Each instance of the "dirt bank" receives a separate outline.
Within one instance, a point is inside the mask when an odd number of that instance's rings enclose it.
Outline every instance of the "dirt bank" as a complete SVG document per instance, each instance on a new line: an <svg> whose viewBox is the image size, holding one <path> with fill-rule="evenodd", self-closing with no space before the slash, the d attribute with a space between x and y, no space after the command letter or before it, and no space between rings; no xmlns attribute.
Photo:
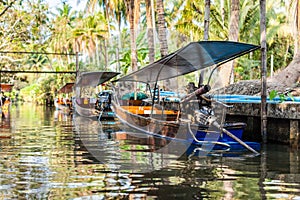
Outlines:
<svg viewBox="0 0 300 200"><path fill-rule="evenodd" d="M211 93L213 94L220 93L231 94L250 95L260 95L261 89L261 84L260 80L247 80L243 81L240 81L236 83L227 86L227 87L216 90L212 90ZM270 91L275 90L279 92L280 93L286 93L290 92L293 96L300 96L300 86L298 85L293 86L289 87L272 82L268 81L267 84L267 90L268 96Z"/></svg>

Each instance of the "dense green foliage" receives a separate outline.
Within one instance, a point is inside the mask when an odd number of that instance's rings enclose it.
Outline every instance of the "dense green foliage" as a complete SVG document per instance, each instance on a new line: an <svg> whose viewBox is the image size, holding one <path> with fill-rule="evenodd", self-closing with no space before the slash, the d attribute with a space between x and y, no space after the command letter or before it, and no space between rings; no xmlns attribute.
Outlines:
<svg viewBox="0 0 300 200"><path fill-rule="evenodd" d="M28 1L16 0L0 5L1 14L0 19L0 45L2 53L0 55L0 70L54 70L58 71L65 70L75 70L75 55L51 55L37 54L3 53L4 52L53 52L69 54L79 52L79 70L104 70L121 71L124 75L131 70L130 65L131 61L130 36L128 22L126 17L126 8L123 1L114 0L109 2L97 0L87 2L87 9L83 11L77 11L65 2L54 11L50 13L47 1L41 0L32 0ZM185 1L179 0L173 1L165 0L165 11L168 33L169 52L172 52L190 42L203 39L204 1L197 2L190 0ZM294 43L291 33L282 30L288 27L288 13L285 6L278 0L267 1L267 20L268 64L270 64L270 56L274 55L274 70L280 69L286 66L292 60ZM64 75L16 74L1 73L1 82L13 82L16 89L21 89L27 86L35 91L35 96L39 96L48 91L54 92L65 83L74 81L74 75ZM252 1L240 0L239 41L255 44L260 44L259 11L259 0ZM210 31L210 40L228 40L228 26L230 15L230 0L218 0L211 2ZM259 78L260 70L260 55L258 51L238 60L235 70L235 80ZM144 67L148 62L147 28L145 20L145 2L141 0L141 18L139 24L137 40L138 60L138 68ZM156 58L159 58L159 44L156 40Z"/></svg>

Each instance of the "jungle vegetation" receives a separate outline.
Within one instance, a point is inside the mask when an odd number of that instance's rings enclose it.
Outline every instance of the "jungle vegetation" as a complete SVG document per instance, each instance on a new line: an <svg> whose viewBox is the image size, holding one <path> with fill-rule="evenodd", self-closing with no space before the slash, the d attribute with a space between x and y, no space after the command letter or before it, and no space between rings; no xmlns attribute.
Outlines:
<svg viewBox="0 0 300 200"><path fill-rule="evenodd" d="M118 71L124 74L136 70L157 59L176 50L192 41L204 40L205 24L205 6L208 1L178 0L87 0L84 8L80 10L73 8L67 3L63 3L54 10L49 10L49 2L44 0L3 0L0 6L0 69L6 71L12 70L51 71L74 71L76 59L75 53L79 52L79 70L101 70ZM276 71L284 69L292 61L298 50L297 13L299 9L298 1L292 0L283 1L279 0L266 1L267 5L266 19L267 23L267 63ZM232 27L232 4L238 5L239 11L235 20L238 24L236 29L237 41L260 45L260 20L259 1L235 0L217 0L209 2L209 35L208 40L231 40L230 31ZM1 73L1 83L14 83L14 89L24 91L24 94L32 99L36 99L49 91L54 92L65 83L75 81L75 76L71 74L36 74L14 73ZM234 64L234 77L235 81L260 78L260 52L258 51L241 58ZM28 52L50 52L63 53L67 55L41 54L34 54ZM272 73L269 66L268 75Z"/></svg>

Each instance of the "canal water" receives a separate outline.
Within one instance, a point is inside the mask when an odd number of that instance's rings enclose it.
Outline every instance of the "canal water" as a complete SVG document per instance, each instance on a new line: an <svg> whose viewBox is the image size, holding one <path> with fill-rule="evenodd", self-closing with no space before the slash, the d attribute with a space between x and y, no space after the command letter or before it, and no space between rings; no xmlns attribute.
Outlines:
<svg viewBox="0 0 300 200"><path fill-rule="evenodd" d="M138 136L138 133L124 132L118 122L105 121L101 123L97 121L61 113L52 108L28 104L12 105L10 118L1 119L0 133L0 199L253 199L300 199L300 154L298 150L291 150L288 146L271 144L266 145L259 156L252 156L251 154L233 155L222 152L216 152L205 155L189 150L179 157L171 152L157 153L164 141L157 141L146 137Z"/></svg>

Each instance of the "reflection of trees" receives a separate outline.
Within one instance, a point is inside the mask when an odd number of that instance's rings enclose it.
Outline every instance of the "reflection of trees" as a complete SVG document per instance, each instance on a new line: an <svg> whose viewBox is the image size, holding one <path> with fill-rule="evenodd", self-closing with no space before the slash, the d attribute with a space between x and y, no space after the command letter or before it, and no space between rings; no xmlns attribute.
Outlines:
<svg viewBox="0 0 300 200"><path fill-rule="evenodd" d="M125 199L138 197L166 199L221 199L229 195L235 199L260 199L276 193L282 193L291 197L300 194L297 190L299 185L299 160L300 152L281 147L281 148L269 146L267 155L263 149L262 155L268 156L251 158L241 157L218 157L213 155L209 157L203 157L195 156L191 157L183 156L179 158L157 155L150 151L151 145L156 146L160 144L145 140L141 143L133 138L128 137L121 141L115 139L114 125L104 125L101 129L95 121L95 132L85 132L85 138L90 140L91 147L102 153L111 152L107 156L111 164L127 164L129 168L134 155L136 162L149 162L153 170L146 173L139 169L127 169L115 170L110 166L102 163L91 154L74 131L73 120L69 119L64 121L54 121L51 114L53 110L26 105L20 105L21 113L13 109L12 116L14 129L10 130L13 137L0 140L1 148L0 159L1 185L2 189L1 194L8 199L20 198L33 199L60 199L93 196L106 199L113 198ZM93 122L88 122L85 126L92 126ZM229 188L232 193L225 193ZM167 166L162 162L169 162ZM274 193L274 186L278 189Z"/></svg>

